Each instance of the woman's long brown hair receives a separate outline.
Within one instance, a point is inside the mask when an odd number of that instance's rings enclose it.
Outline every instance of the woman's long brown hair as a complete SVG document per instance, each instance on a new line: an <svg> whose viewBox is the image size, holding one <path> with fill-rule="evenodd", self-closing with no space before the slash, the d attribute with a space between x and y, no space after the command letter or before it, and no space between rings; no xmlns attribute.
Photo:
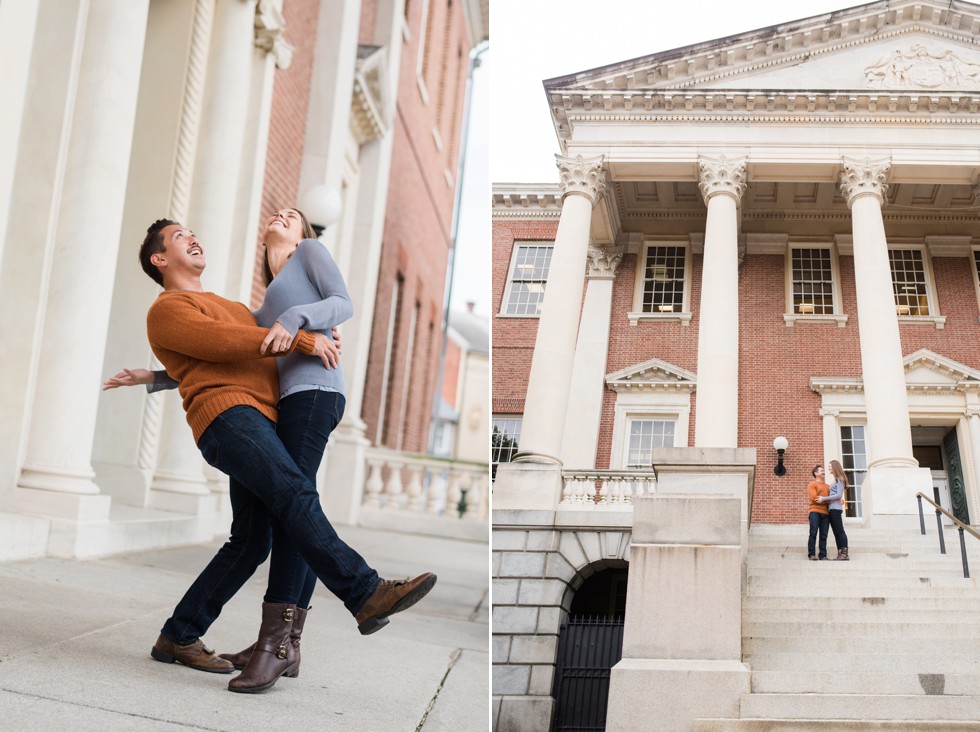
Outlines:
<svg viewBox="0 0 980 732"><path fill-rule="evenodd" d="M845 472L840 462L836 460L830 460L830 467L835 479L843 481L844 486L848 487L848 480Z"/></svg>
<svg viewBox="0 0 980 732"><path fill-rule="evenodd" d="M303 237L305 239L316 239L317 237L310 223L304 213L296 208L290 208L290 210L295 211L299 216L301 220ZM268 287L274 278L269 264L267 247L263 256L263 277L265 286Z"/></svg>

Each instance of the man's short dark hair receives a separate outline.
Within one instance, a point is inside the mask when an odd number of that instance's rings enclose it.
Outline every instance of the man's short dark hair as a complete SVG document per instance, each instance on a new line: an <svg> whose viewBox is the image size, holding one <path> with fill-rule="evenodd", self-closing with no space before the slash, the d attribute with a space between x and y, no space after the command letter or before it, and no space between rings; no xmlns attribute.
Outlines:
<svg viewBox="0 0 980 732"><path fill-rule="evenodd" d="M814 478L818 469L819 470L822 466L819 464L812 469L811 474L812 474Z"/></svg>
<svg viewBox="0 0 980 732"><path fill-rule="evenodd" d="M139 252L139 258L142 268L147 275L163 288L164 284L162 274L158 268L150 260L153 254L163 253L165 249L162 231L165 227L172 225L179 225L175 221L167 219L159 219L151 224L147 231Z"/></svg>

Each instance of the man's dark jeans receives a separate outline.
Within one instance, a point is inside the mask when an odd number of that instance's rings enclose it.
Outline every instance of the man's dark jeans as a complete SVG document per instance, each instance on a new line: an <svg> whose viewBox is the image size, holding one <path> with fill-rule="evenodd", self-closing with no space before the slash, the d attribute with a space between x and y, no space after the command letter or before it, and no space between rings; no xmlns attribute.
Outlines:
<svg viewBox="0 0 980 732"><path fill-rule="evenodd" d="M815 556L815 541L819 529L819 558L823 558L827 556L827 539L830 520L828 514L813 512L809 512L809 525L808 556Z"/></svg>
<svg viewBox="0 0 980 732"><path fill-rule="evenodd" d="M306 562L328 589L340 598L354 616L380 583L379 575L354 550L341 540L323 513L315 485L303 475L277 436L274 423L251 406L235 406L218 415L200 438L198 445L208 463L230 476L230 493L233 515L231 536L187 591L162 629L164 635L178 644L191 643L205 633L226 603L249 578L270 553L272 517L278 521L296 544Z"/></svg>
<svg viewBox="0 0 980 732"><path fill-rule="evenodd" d="M343 417L346 400L341 393L312 389L292 393L280 400L278 407L277 435L303 475L315 486L317 473L329 436ZM317 580L316 575L308 566L287 532L273 518L272 525L273 540L267 591L264 600L268 603L294 603L303 608L308 608Z"/></svg>

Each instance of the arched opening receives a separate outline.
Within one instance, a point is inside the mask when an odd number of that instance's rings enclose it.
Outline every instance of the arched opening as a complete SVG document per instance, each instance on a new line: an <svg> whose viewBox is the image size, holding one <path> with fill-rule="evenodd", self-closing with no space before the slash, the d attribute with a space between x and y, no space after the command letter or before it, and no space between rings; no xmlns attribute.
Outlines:
<svg viewBox="0 0 980 732"><path fill-rule="evenodd" d="M554 732L577 732L600 731L605 729L611 668L620 660L622 654L623 628L627 589L628 563L624 561L607 562L601 567L589 567L579 575L592 571L572 597L567 618L560 628L553 695L556 700Z"/></svg>

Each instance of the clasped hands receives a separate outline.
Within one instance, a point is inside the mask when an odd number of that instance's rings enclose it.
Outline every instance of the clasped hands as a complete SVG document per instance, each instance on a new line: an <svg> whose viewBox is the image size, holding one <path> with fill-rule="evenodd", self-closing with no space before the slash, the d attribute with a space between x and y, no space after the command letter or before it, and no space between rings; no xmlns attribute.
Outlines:
<svg viewBox="0 0 980 732"><path fill-rule="evenodd" d="M335 326L332 330L333 340L320 333L313 333L315 343L313 355L318 356L323 362L326 368L335 368L339 365L341 349L339 332ZM294 336L277 321L270 329L260 348L260 352L264 355L268 353L282 353L288 351L292 345Z"/></svg>

